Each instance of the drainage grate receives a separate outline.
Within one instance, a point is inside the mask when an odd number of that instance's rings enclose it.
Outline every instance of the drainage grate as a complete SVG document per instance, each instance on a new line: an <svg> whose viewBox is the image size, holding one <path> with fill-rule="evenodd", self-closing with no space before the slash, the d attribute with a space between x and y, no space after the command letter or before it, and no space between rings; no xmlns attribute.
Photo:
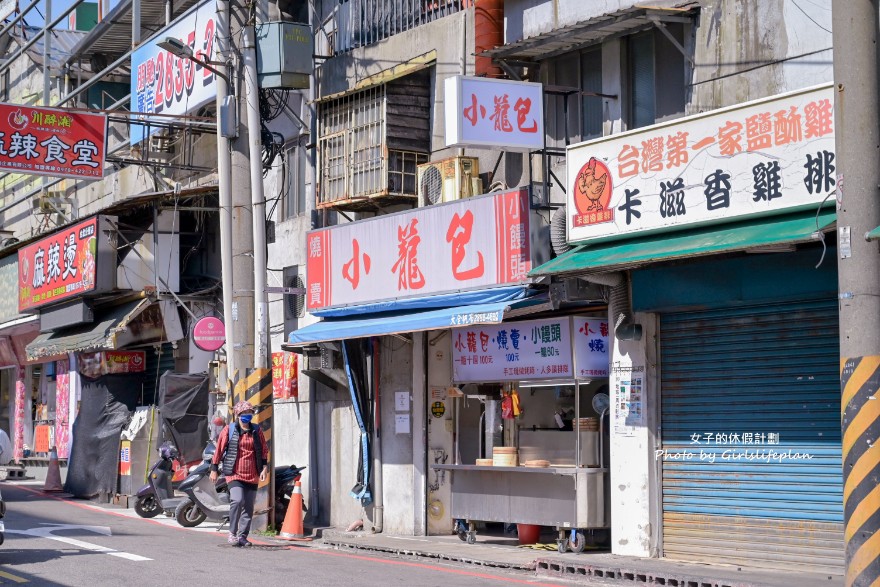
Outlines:
<svg viewBox="0 0 880 587"><path fill-rule="evenodd" d="M733 583L678 576L668 576L622 569L578 564L562 563L558 561L543 559L537 559L536 564L536 574L540 576L554 576L562 578L569 578L584 577L616 580L622 582L627 582L633 585L644 585L674 587L761 587L748 583Z"/></svg>

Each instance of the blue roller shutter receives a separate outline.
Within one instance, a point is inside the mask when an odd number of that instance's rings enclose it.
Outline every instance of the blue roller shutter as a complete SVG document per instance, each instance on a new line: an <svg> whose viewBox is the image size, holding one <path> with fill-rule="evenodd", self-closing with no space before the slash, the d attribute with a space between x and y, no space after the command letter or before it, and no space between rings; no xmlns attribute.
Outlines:
<svg viewBox="0 0 880 587"><path fill-rule="evenodd" d="M662 462L664 555L671 558L775 568L843 573L843 529L838 319L836 300L804 302L660 314L660 326L662 446L668 452Z"/></svg>

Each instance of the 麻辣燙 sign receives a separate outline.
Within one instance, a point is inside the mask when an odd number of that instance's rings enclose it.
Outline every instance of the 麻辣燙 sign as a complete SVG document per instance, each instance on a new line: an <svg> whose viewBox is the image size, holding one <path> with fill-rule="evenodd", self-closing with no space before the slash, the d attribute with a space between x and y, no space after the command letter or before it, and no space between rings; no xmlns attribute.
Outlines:
<svg viewBox="0 0 880 587"><path fill-rule="evenodd" d="M699 224L723 222L759 215L768 215L821 204L836 188L834 93L831 84L742 104L570 146L567 152L567 240L576 242L654 232Z"/></svg>
<svg viewBox="0 0 880 587"><path fill-rule="evenodd" d="M26 311L88 293L98 293L112 290L115 285L116 267L113 261L116 255L115 232L109 229L109 217L97 216L66 228L18 250L19 311Z"/></svg>
<svg viewBox="0 0 880 587"><path fill-rule="evenodd" d="M105 115L57 109L0 103L0 170L13 173L32 174L85 179L98 179L103 177L106 152L106 131L107 123Z"/></svg>

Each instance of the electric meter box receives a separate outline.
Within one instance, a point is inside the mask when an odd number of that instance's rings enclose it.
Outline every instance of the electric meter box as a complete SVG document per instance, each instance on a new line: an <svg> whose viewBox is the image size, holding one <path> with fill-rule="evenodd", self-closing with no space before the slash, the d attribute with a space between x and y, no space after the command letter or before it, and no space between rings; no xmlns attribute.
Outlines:
<svg viewBox="0 0 880 587"><path fill-rule="evenodd" d="M313 70L313 37L308 24L276 21L257 25L257 67L259 83L261 88L305 89L309 87L309 78Z"/></svg>

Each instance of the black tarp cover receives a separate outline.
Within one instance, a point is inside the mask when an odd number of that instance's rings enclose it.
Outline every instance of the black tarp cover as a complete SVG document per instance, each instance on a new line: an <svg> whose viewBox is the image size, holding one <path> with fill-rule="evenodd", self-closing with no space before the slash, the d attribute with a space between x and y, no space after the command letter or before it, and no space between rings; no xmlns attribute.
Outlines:
<svg viewBox="0 0 880 587"><path fill-rule="evenodd" d="M209 391L207 374L176 374L169 371L161 375L159 387L159 408L165 431L165 439L174 442L186 463L200 459L209 437L208 431Z"/></svg>
<svg viewBox="0 0 880 587"><path fill-rule="evenodd" d="M82 378L82 397L78 414L73 427L73 440L64 490L76 497L91 498L115 494L119 467L120 439L121 430L129 422L132 412L137 405L141 385L132 385L131 374L103 375L96 379Z"/></svg>

